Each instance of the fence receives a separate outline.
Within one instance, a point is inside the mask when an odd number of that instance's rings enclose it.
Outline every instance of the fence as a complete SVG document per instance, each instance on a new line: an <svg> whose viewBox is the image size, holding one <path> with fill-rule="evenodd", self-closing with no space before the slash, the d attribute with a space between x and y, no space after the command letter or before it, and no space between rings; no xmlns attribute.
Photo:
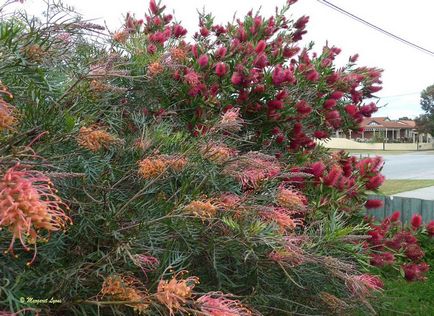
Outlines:
<svg viewBox="0 0 434 316"><path fill-rule="evenodd" d="M358 150L373 150L402 151L432 150L434 149L434 143L360 143L353 140L342 138L331 138L325 141L317 141L321 144L328 148L335 149Z"/></svg>
<svg viewBox="0 0 434 316"><path fill-rule="evenodd" d="M429 221L434 220L434 201L410 198L391 196L372 195L368 197L371 199L378 199L384 202L383 206L379 208L367 210L367 213L374 216L379 219L383 219L388 216L389 216L395 211L401 211L401 223L408 223L410 220L413 214L420 214L422 217L424 223L428 223Z"/></svg>

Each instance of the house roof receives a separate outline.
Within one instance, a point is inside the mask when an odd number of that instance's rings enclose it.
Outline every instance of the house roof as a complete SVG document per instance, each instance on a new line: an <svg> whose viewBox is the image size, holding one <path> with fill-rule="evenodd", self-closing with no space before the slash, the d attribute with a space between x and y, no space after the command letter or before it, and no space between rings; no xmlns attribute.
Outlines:
<svg viewBox="0 0 434 316"><path fill-rule="evenodd" d="M384 129L388 128L393 129L414 129L416 125L415 121L409 120L391 120L387 117L373 117L369 118L365 118L362 123L361 126L365 128L365 130L376 129Z"/></svg>

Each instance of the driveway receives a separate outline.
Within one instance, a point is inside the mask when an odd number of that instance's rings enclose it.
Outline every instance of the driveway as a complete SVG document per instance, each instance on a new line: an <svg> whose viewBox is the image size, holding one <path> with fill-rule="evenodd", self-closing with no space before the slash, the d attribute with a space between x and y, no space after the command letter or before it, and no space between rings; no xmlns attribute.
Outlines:
<svg viewBox="0 0 434 316"><path fill-rule="evenodd" d="M389 154L382 156L385 162L382 174L386 175L386 179L434 179L434 154L431 152L424 152L419 152L402 154Z"/></svg>

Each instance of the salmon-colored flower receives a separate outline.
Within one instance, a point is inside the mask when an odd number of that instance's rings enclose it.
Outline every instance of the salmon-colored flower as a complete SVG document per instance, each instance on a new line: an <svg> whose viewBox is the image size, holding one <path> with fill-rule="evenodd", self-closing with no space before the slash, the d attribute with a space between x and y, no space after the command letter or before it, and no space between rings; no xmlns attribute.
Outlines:
<svg viewBox="0 0 434 316"><path fill-rule="evenodd" d="M171 280L160 280L157 288L157 292L156 297L159 302L167 307L171 316L174 315L177 310L182 310L182 306L190 299L192 295L192 291L195 285L199 283L199 278L194 276L179 280L176 278L186 272L182 271L173 276Z"/></svg>
<svg viewBox="0 0 434 316"><path fill-rule="evenodd" d="M259 213L265 219L275 222L280 228L281 232L284 232L288 230L294 230L298 226L303 226L303 221L300 219L296 219L290 215L292 212L284 208L280 207L268 207Z"/></svg>
<svg viewBox="0 0 434 316"><path fill-rule="evenodd" d="M81 127L77 137L77 141L80 146L90 150L94 152L98 151L103 148L107 148L111 145L120 141L118 139L107 132L102 128L97 127L93 126L91 127Z"/></svg>
<svg viewBox="0 0 434 316"><path fill-rule="evenodd" d="M160 263L158 259L150 255L144 254L137 254L132 256L133 262L136 266L140 267L145 276L147 275L147 272L153 271L158 267Z"/></svg>
<svg viewBox="0 0 434 316"><path fill-rule="evenodd" d="M250 152L241 156L240 156L234 161L227 164L223 171L226 174L234 177L242 183L244 187L251 187L256 188L262 181L276 176L280 173L281 169L279 162L275 157L256 152Z"/></svg>
<svg viewBox="0 0 434 316"><path fill-rule="evenodd" d="M371 295L372 291L381 291L384 286L383 282L380 277L368 274L363 274L361 275L354 275L349 277L346 281L347 286L352 293L361 297L366 297Z"/></svg>
<svg viewBox="0 0 434 316"><path fill-rule="evenodd" d="M243 305L240 301L236 300L229 299L228 296L220 292L210 292L200 297L197 301L200 306L200 311L210 316L248 316L253 315L251 311Z"/></svg>
<svg viewBox="0 0 434 316"><path fill-rule="evenodd" d="M201 218L211 218L215 216L217 212L217 207L214 205L209 201L202 201L196 200L191 202L184 208L184 212L185 211Z"/></svg>
<svg viewBox="0 0 434 316"><path fill-rule="evenodd" d="M238 207L242 202L242 198L239 196L233 193L222 193L218 199L218 205L226 209L230 209Z"/></svg>
<svg viewBox="0 0 434 316"><path fill-rule="evenodd" d="M68 209L67 205L57 196L56 191L50 179L40 172L33 170L26 170L17 165L7 170L0 180L0 227L7 227L13 235L8 251L12 253L15 240L18 238L23 246L28 249L25 239L27 238L27 242L35 244L35 251L34 256L30 264L34 261L36 254L36 242L39 237L38 231L43 229L49 232L64 229L67 224L72 222L70 218L63 211Z"/></svg>
<svg viewBox="0 0 434 316"><path fill-rule="evenodd" d="M239 111L241 110L238 108L231 108L222 115L220 120L218 124L218 127L223 130L234 132L237 132L241 130L242 125L244 121L240 116Z"/></svg>
<svg viewBox="0 0 434 316"><path fill-rule="evenodd" d="M101 294L104 296L110 296L117 300L128 302L125 305L133 308L135 312L141 313L145 313L149 306L150 302L147 292L143 285L139 280L134 277L130 276L122 276L115 275L106 278L102 286Z"/></svg>
<svg viewBox="0 0 434 316"><path fill-rule="evenodd" d="M279 206L290 209L290 210L299 211L304 211L306 208L306 197L301 193L295 190L289 189L287 189L283 187L281 187L278 191L276 197L276 201Z"/></svg>

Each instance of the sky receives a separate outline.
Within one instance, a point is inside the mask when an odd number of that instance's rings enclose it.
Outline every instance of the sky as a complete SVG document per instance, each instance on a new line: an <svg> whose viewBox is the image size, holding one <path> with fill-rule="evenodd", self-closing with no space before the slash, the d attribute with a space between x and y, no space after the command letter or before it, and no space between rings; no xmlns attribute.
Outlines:
<svg viewBox="0 0 434 316"><path fill-rule="evenodd" d="M317 0L299 0L289 11L288 16L296 19L304 14L311 18L307 26L308 33L304 37L302 45L314 40L316 51L320 52L325 42L343 49L337 63L343 65L352 54L360 54L358 66L375 66L383 69L383 89L378 93L380 110L374 116L387 116L393 120L405 116L413 118L423 113L420 104L420 92L429 85L434 84L434 55L429 55L395 40L352 19L324 5ZM375 25L429 50L434 52L434 21L432 14L434 7L433 1L427 0L330 0L328 1ZM263 15L268 18L274 11L276 6L282 6L286 0L163 0L170 14L174 11L176 19L193 34L198 28L197 10L211 12L219 23L230 21L235 13L239 16L243 16L251 9L258 10L261 6ZM143 18L148 6L149 0L126 0L118 1L96 0L62 0L66 3L74 7L87 19L95 19L95 22L106 23L113 32L122 24L124 14L128 12L134 13L137 18ZM45 4L40 0L28 0L22 5L34 14L43 10Z"/></svg>

